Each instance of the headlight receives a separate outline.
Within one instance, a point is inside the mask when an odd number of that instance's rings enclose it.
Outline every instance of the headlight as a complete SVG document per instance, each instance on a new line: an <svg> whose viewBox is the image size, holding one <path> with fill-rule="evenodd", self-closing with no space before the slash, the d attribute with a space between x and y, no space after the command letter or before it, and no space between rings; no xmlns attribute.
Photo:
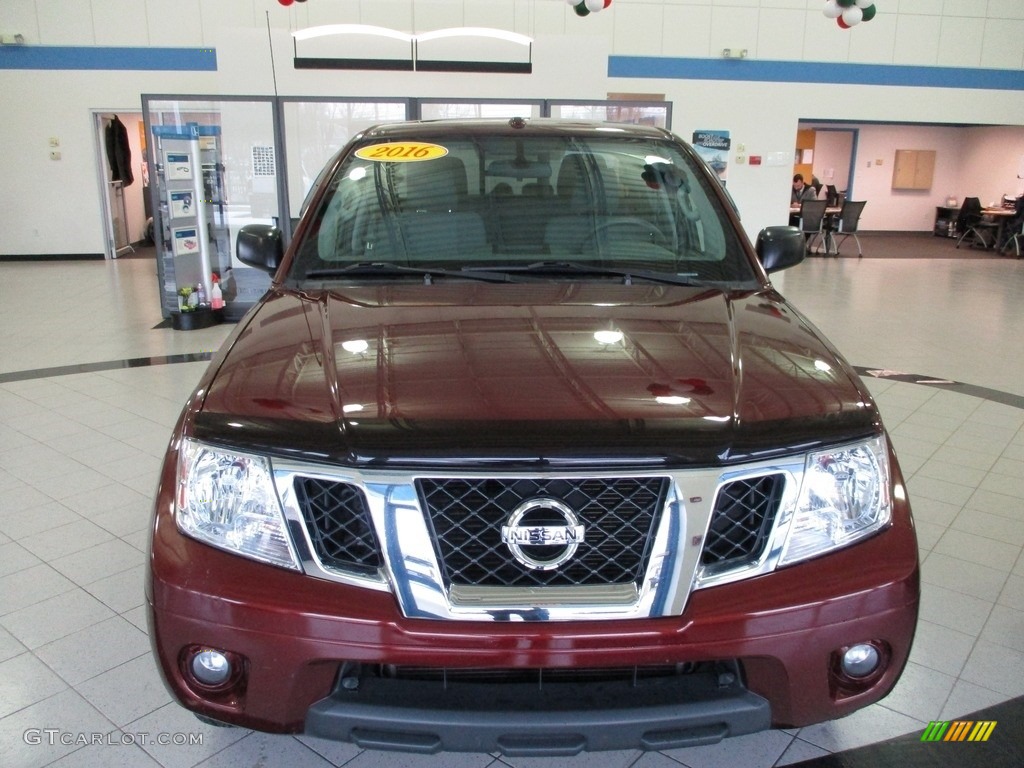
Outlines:
<svg viewBox="0 0 1024 768"><path fill-rule="evenodd" d="M845 546L886 526L891 518L890 472L886 441L880 437L863 443L828 451L813 453L808 456L800 492L780 566L786 565Z"/></svg>
<svg viewBox="0 0 1024 768"><path fill-rule="evenodd" d="M299 565L286 530L283 516L273 483L269 462L265 458L220 450L184 439L179 458L175 518L179 528L183 533L213 546L271 564L298 570Z"/></svg>

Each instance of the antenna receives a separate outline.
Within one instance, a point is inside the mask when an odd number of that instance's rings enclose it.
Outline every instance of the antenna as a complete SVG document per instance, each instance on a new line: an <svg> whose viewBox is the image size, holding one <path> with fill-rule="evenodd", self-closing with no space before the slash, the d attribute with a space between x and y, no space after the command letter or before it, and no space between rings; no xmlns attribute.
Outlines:
<svg viewBox="0 0 1024 768"><path fill-rule="evenodd" d="M274 57L270 22L269 17L269 11L265 12L267 22L268 40L272 69L274 92L276 98L278 95L278 89L276 77L276 66Z"/></svg>

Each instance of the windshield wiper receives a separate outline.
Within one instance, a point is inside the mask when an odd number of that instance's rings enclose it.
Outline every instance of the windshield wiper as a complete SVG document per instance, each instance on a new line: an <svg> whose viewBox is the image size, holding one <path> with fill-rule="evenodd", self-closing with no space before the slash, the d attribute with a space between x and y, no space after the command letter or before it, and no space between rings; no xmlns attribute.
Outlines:
<svg viewBox="0 0 1024 768"><path fill-rule="evenodd" d="M488 271L478 273L473 270L455 270L443 268L406 266L387 262L367 262L352 263L342 267L315 269L305 274L304 279L317 279L353 276L368 277L411 275L421 276L426 284L430 284L433 276L441 276L480 280L490 282L512 282L511 276L506 274L494 274Z"/></svg>
<svg viewBox="0 0 1024 768"><path fill-rule="evenodd" d="M635 279L678 285L695 286L707 283L699 278L698 273L675 273L646 270L634 270L567 261L540 261L524 265L478 266L463 269L484 272L568 274L574 275L611 276L622 277L625 284L629 285Z"/></svg>

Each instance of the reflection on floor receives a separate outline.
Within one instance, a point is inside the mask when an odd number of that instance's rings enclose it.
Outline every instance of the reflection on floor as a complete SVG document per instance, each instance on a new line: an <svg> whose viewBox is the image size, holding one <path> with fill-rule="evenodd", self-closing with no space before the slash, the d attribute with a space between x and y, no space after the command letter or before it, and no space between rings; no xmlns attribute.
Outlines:
<svg viewBox="0 0 1024 768"><path fill-rule="evenodd" d="M553 760L455 754L417 756L363 751L349 744L207 727L169 700L150 660L142 592L148 517L156 470L180 408L230 325L182 333L160 328L155 267L147 260L0 264L0 630L0 766L216 766L221 765L535 767L789 766L810 759L835 765L1020 765L1024 654L1024 361L1019 351L1024 332L1024 265L1014 259L815 259L774 277L777 285L859 368L875 394L900 456L917 520L922 562L923 600L917 638L906 673L894 692L880 703L834 723L730 739L716 746L654 753L612 752ZM920 743L930 722L968 718L998 722L986 743ZM865 752L858 749L891 739L897 742Z"/></svg>

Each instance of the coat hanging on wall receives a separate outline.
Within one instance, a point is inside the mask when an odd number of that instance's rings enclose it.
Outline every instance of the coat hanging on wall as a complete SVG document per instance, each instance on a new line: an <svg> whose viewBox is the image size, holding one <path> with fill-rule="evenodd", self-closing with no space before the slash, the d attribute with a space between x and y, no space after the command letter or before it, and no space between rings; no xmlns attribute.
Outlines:
<svg viewBox="0 0 1024 768"><path fill-rule="evenodd" d="M107 155L111 171L111 181L121 181L125 187L131 185L134 180L131 165L131 151L126 127L115 114L110 122L105 128L105 139Z"/></svg>

